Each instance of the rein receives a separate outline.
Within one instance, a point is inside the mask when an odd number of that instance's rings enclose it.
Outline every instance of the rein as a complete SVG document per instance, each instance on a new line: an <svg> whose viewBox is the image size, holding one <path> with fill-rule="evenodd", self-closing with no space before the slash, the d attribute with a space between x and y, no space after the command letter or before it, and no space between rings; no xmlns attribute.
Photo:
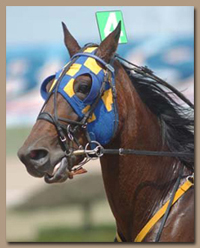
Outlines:
<svg viewBox="0 0 200 248"><path fill-rule="evenodd" d="M97 145L93 150L86 150L88 149L80 150L76 150L72 152L72 154L77 155L83 155L83 154L87 155L91 155L95 154L98 157L100 157L104 155L104 154L119 155L137 155L156 156L175 157L182 157L186 155L189 156L193 156L193 154L191 153L174 152L160 151L150 151L144 150L126 149L122 148L116 149L106 149L101 146L98 142L94 142L98 144Z"/></svg>
<svg viewBox="0 0 200 248"><path fill-rule="evenodd" d="M132 66L134 66L131 68L127 68L131 71L132 70L136 73L140 74L144 76L154 80L158 83L164 86L169 89L174 93L183 101L189 106L193 109L194 109L194 104L191 103L189 99L188 99L179 91L174 87L154 74L153 71L146 66L139 66L123 58L117 54L116 53L115 57L118 58L123 61Z"/></svg>

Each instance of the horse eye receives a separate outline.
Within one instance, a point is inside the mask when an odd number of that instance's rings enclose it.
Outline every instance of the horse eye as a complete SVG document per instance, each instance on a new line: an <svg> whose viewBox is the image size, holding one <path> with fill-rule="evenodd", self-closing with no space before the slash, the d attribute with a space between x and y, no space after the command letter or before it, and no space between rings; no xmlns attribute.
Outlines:
<svg viewBox="0 0 200 248"><path fill-rule="evenodd" d="M78 88L77 92L84 94L90 93L89 92L91 88L91 85L84 84L80 84Z"/></svg>

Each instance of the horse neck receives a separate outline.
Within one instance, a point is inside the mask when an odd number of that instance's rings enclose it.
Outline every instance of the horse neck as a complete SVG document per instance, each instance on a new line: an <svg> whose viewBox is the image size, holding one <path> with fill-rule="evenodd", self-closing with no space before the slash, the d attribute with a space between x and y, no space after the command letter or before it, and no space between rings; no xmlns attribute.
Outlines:
<svg viewBox="0 0 200 248"><path fill-rule="evenodd" d="M108 155L101 158L102 173L107 196L110 205L113 213L116 219L118 231L121 232L126 239L131 241L138 233L148 220L163 202L174 182L173 178L177 177L178 169L178 165L170 166L174 160L170 158L162 157L128 155L120 156ZM167 149L163 143L161 127L157 117L149 111L140 98L133 86L129 78L122 68L117 70L118 80L116 84L118 95L118 102L119 126L118 133L112 143L108 145L108 148L127 148L145 150L151 150L158 151Z"/></svg>

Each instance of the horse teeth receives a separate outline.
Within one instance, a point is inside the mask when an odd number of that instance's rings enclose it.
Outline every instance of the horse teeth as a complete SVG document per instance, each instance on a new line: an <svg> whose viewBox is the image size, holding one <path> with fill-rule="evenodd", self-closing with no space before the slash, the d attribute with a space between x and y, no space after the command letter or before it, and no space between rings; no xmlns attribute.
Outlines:
<svg viewBox="0 0 200 248"><path fill-rule="evenodd" d="M61 164L62 163L58 163L54 168L53 173L53 176L59 168Z"/></svg>

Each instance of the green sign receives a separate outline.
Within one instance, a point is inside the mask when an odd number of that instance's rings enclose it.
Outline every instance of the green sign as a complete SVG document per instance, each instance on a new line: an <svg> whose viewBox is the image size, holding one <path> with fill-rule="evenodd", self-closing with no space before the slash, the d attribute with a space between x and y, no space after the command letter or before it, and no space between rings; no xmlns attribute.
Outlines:
<svg viewBox="0 0 200 248"><path fill-rule="evenodd" d="M96 12L96 17L100 34L101 40L104 40L116 27L119 22L120 20L121 22L121 32L119 40L119 43L127 43L127 38L124 23L122 13L121 11L104 11L100 12Z"/></svg>

